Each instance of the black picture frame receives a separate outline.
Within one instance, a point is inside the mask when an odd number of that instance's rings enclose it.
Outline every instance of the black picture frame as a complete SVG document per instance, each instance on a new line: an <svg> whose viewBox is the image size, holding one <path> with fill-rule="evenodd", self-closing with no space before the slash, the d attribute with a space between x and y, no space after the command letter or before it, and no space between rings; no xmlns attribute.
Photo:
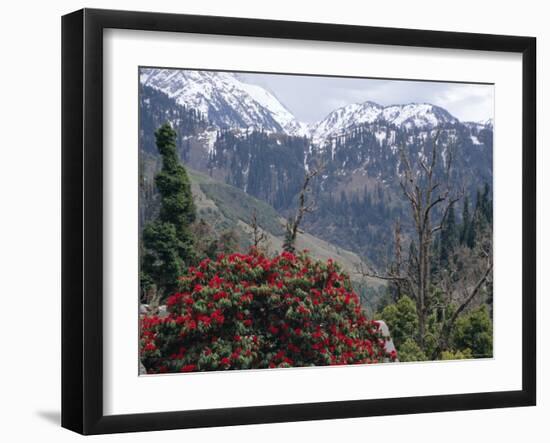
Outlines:
<svg viewBox="0 0 550 443"><path fill-rule="evenodd" d="M525 37L310 23L158 13L83 9L64 16L62 20L62 426L82 434L95 434L310 420L525 406L536 405L536 75L536 38ZM102 340L103 228L103 31L108 28L307 40L361 43L418 47L510 52L522 54L523 74L522 121L523 195L522 272L522 390L511 391L314 403L118 415L103 415L103 344Z"/></svg>

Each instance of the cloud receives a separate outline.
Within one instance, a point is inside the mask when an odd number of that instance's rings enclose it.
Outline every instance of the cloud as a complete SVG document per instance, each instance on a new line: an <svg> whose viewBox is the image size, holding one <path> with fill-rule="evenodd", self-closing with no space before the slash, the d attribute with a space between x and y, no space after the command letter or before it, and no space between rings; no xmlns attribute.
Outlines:
<svg viewBox="0 0 550 443"><path fill-rule="evenodd" d="M492 118L494 111L494 86L488 85L417 81L347 78L262 74L241 74L243 80L266 87L300 120L311 123L320 120L337 108L353 103L359 103L369 100L385 106L394 104L419 103L430 103L444 108L462 121L477 121Z"/></svg>
<svg viewBox="0 0 550 443"><path fill-rule="evenodd" d="M434 102L455 114L459 119L476 121L487 119L493 117L494 111L494 87L485 85L467 85L463 84L457 85L454 84L449 86L434 97Z"/></svg>

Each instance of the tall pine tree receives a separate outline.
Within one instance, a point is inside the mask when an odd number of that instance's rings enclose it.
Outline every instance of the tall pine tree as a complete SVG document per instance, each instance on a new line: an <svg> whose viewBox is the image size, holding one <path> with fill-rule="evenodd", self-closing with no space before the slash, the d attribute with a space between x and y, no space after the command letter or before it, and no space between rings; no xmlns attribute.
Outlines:
<svg viewBox="0 0 550 443"><path fill-rule="evenodd" d="M462 217L462 223L460 235L460 243L469 247L472 248L475 240L475 229L473 217L470 214L470 206L468 194L464 197L464 201Z"/></svg>
<svg viewBox="0 0 550 443"><path fill-rule="evenodd" d="M458 231L455 216L454 205L450 205L447 215L443 223L440 240L440 263L442 267L448 264L454 250L458 243Z"/></svg>
<svg viewBox="0 0 550 443"><path fill-rule="evenodd" d="M481 207L483 214L488 223L492 223L493 213L493 209L492 200L490 196L490 190L489 185L486 181L484 184L482 196Z"/></svg>
<svg viewBox="0 0 550 443"><path fill-rule="evenodd" d="M152 292L159 301L177 289L177 280L184 270L195 258L194 243L190 228L190 224L195 220L196 212L191 190L191 185L186 171L179 161L176 149L176 133L169 124L164 124L155 133L157 147L162 158L162 168L155 178L155 183L161 199L160 211L157 219L145 226L143 233L143 254L141 264L141 274L142 296L147 299Z"/></svg>

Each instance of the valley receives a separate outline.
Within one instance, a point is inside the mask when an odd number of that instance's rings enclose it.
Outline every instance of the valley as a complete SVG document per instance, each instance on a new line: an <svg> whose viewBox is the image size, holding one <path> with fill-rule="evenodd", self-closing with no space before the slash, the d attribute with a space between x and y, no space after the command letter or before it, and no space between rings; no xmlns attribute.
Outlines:
<svg viewBox="0 0 550 443"><path fill-rule="evenodd" d="M296 206L298 194L307 171L321 167L323 172L311 184L311 197L317 209L304 219L304 230L337 248L350 251L365 260L382 267L392 254L393 220L401 220L405 237L414 228L399 184L403 176L402 152L415 161L412 167L421 170L421 161L429 155L427 143L439 130L440 158L435 172L440 179L445 178L447 161L454 163L447 179L473 201L478 190L487 184L492 192L493 122L461 122L444 109L427 103L382 106L370 101L338 108L316 124L301 123L268 91L259 86L243 83L236 74L221 72L144 69L141 76L140 113L140 150L151 183L155 168L156 149L153 134L155 128L166 121L170 122L178 134L177 144L181 159L186 166L214 180L234 187L272 207L278 216L286 219ZM250 214L240 214L242 220Z"/></svg>

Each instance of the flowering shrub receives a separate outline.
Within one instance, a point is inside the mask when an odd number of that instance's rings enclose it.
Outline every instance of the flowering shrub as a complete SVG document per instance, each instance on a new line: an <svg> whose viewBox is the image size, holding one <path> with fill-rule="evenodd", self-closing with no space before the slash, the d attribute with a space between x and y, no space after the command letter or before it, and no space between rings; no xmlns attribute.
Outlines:
<svg viewBox="0 0 550 443"><path fill-rule="evenodd" d="M217 370L355 364L395 360L396 355L385 352L385 343L376 323L367 319L362 311L358 297L353 291L348 278L331 259L326 263L313 260L305 251L297 255L285 252L271 259L255 250L248 255L238 254L203 260L196 268L189 268L187 275L180 277L180 291L167 298L167 316L142 316L141 321L141 359L148 373L183 372Z"/></svg>

